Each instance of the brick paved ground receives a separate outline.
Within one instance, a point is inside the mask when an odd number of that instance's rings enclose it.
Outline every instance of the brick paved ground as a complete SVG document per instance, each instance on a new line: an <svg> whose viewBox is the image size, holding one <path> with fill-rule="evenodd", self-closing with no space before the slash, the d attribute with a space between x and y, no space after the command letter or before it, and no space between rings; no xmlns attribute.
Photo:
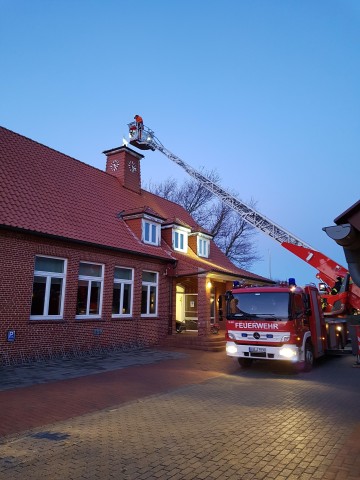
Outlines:
<svg viewBox="0 0 360 480"><path fill-rule="evenodd" d="M268 480L360 480L360 369L352 368L353 356L330 359L307 374L292 375L280 368L258 364L248 371L241 370L223 354L187 351L186 356L165 360L152 365L128 367L124 369L75 379L0 392L0 409L3 396L12 394L12 415L22 407L15 399L21 397L36 403L30 408L42 410L46 421L39 419L37 428L3 437L0 447L0 479L61 479L186 480L195 479ZM54 407L62 411L62 419L49 420L54 413ZM21 416L26 419L26 411Z"/></svg>

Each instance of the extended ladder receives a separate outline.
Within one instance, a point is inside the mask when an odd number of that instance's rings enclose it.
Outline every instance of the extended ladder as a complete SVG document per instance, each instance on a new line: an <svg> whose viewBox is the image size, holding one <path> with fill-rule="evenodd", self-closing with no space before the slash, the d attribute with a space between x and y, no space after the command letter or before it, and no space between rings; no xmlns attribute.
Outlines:
<svg viewBox="0 0 360 480"><path fill-rule="evenodd" d="M137 129L135 122L128 124L129 128L130 144L142 150L158 150L186 171L192 177L198 181L201 185L212 193L223 202L229 206L251 225L264 233L278 242L285 248L319 271L317 277L327 284L330 285L334 283L338 275L344 276L348 274L348 270L320 252L314 249L309 245L260 213L242 201L230 194L214 182L210 180L167 149L162 144L156 137L153 131L144 125L141 134Z"/></svg>

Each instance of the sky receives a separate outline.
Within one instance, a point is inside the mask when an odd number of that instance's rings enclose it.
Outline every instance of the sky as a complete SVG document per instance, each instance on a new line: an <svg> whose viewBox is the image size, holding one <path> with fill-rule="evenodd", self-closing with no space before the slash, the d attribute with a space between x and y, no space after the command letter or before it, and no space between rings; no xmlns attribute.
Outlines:
<svg viewBox="0 0 360 480"><path fill-rule="evenodd" d="M121 145L128 131L127 125L137 113L166 148L196 169L216 170L220 175L222 188L234 192L244 203L256 202L257 211L292 234L346 267L343 251L321 228L333 225L335 218L359 200L360 150L360 0L137 0L133 2L118 0L0 0L0 125L102 170L106 168L104 151ZM315 270L260 231L254 237L261 259L248 270L276 280L294 277L299 285L317 281ZM141 172L144 186L175 177L182 184L188 174L161 153L148 151L142 161Z"/></svg>

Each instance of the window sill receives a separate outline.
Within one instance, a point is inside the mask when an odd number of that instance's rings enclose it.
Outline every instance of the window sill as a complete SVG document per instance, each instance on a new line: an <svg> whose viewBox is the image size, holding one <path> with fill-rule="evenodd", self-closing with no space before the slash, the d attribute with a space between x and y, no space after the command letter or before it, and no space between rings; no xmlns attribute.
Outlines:
<svg viewBox="0 0 360 480"><path fill-rule="evenodd" d="M32 321L64 321L63 317L61 316L30 316L29 320Z"/></svg>

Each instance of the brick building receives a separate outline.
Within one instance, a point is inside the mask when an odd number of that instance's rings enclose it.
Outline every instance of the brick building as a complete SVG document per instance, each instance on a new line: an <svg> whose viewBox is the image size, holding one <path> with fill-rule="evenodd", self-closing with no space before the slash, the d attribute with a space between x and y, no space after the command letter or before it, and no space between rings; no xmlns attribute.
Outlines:
<svg viewBox="0 0 360 480"><path fill-rule="evenodd" d="M4 128L0 128L0 266L1 270L0 303L0 363L92 350L97 348L139 345L155 345L170 335L176 335L176 321L203 337L209 333L210 323L221 319L221 297L235 279L266 284L271 281L234 266L214 243L210 235L200 227L182 207L142 189L140 168L143 155L125 146L105 151L107 167L102 171Z"/></svg>

